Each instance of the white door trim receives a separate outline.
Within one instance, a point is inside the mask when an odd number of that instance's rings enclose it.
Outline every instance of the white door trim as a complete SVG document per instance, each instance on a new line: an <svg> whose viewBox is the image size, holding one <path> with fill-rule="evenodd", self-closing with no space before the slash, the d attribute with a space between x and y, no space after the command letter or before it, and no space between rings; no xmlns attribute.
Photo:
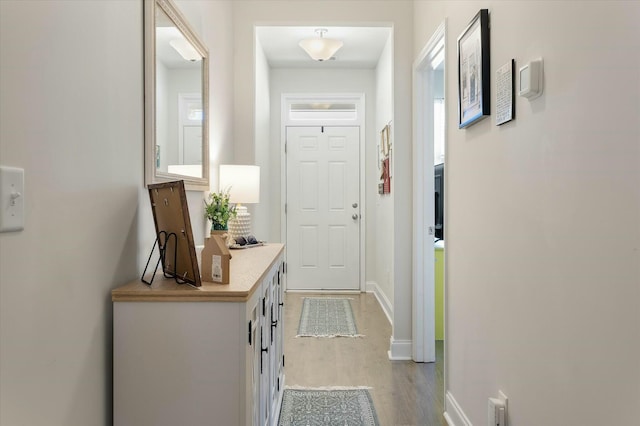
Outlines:
<svg viewBox="0 0 640 426"><path fill-rule="evenodd" d="M433 197L425 197L425 194L432 194L434 190L433 166L434 162L433 110L430 79L431 62L436 52L442 49L446 50L446 21L439 26L414 63L413 71L414 87L414 110L413 123L414 127L413 150L413 204L414 208L413 221L413 296L413 313L412 317L413 327L413 360L417 362L435 362L435 279L433 235L427 230L434 225L434 217ZM425 123L426 116L431 122Z"/></svg>
<svg viewBox="0 0 640 426"><path fill-rule="evenodd" d="M287 169L285 148L286 138L286 126L356 126L360 128L360 188L359 203L361 207L360 228L360 260L359 285L361 293L366 291L365 275L366 267L366 251L365 243L366 221L365 172L366 123L365 116L365 93L299 93L293 94L284 92L281 97L281 127L280 131L281 137L281 207L281 241L287 241L287 223L285 211L287 188ZM338 103L353 102L356 106L356 118L352 120L324 120L320 122L316 120L291 120L289 115L290 105L295 102L305 103L320 102ZM286 249L285 251L285 263L286 261Z"/></svg>

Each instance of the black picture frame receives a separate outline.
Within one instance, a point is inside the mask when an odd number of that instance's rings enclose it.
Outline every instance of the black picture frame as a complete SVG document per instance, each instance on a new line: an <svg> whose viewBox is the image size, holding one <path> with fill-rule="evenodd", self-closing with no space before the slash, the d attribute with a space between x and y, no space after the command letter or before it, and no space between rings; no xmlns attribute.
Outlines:
<svg viewBox="0 0 640 426"><path fill-rule="evenodd" d="M490 115L490 54L489 31L489 16L488 9L481 9L457 39L458 55L458 127L462 129L474 124Z"/></svg>

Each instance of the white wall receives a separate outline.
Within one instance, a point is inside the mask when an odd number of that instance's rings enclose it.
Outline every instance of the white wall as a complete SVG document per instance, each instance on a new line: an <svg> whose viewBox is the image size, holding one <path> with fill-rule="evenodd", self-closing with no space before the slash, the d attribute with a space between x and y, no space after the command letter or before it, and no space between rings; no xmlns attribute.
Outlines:
<svg viewBox="0 0 640 426"><path fill-rule="evenodd" d="M147 193L143 186L143 81L142 2L132 1L95 0L90 2L5 0L0 3L0 164L25 168L26 221L24 232L0 233L0 425L112 425L112 316L110 290L138 276L153 242L153 224ZM232 91L231 2L202 2L180 1L189 11L211 52L211 136L212 166L232 160ZM188 193L195 239L203 237L202 193ZM212 179L217 189L217 173Z"/></svg>
<svg viewBox="0 0 640 426"><path fill-rule="evenodd" d="M272 190L270 197L275 201L271 204L272 214L271 226L275 233L274 238L280 239L281 232L280 221L280 205L282 201L280 191L280 169L285 166L281 163L281 137L281 128L282 94L313 93L317 94L330 93L365 93L365 126L364 130L365 140L365 166L368 181L373 172L371 166L375 166L375 160L370 161L375 153L375 141L374 112L375 100L374 71L370 69L311 69L297 68L293 69L283 68L271 70L271 108L273 112L271 122L272 182L271 186ZM376 212L367 206L363 212L369 220ZM367 265L367 269L374 264ZM369 251L370 247L365 248Z"/></svg>
<svg viewBox="0 0 640 426"><path fill-rule="evenodd" d="M271 69L271 110L273 111L271 121L271 150L272 166L270 170L271 180L269 199L274 200L271 204L271 223L272 237L275 241L279 241L281 237L281 178L280 171L284 166L281 162L281 125L282 95L297 93L331 94L342 93L363 93L365 97L365 122L363 136L365 140L365 176L367 183L375 182L375 148L376 144L375 129L375 95L374 70L368 69ZM366 218L365 236L367 244L365 249L368 254L365 276L370 278L375 272L375 241L376 236L375 223L375 193L372 189L372 185L367 185L364 189L367 202L363 214Z"/></svg>
<svg viewBox="0 0 640 426"><path fill-rule="evenodd" d="M234 115L233 84L234 80L233 59L232 0L177 0L177 2L190 21L195 25L198 32L208 49L210 57L210 71L209 82L210 86L209 111L210 126L209 130L211 179L210 191L218 191L219 164L233 164L235 140L233 131L234 123Z"/></svg>
<svg viewBox="0 0 640 426"><path fill-rule="evenodd" d="M519 426L637 424L640 399L640 196L640 57L638 53L640 2L586 1L577 8L575 2L420 2L416 3L414 52L416 56L443 19L448 21L447 69L448 131L446 189L447 252L446 351L447 391L474 425L486 424L487 398L503 390L509 398L509 423ZM539 56L544 58L545 85L543 96L533 101L516 98L516 120L496 128L493 115L465 130L457 130L456 39L481 6L490 10L492 71L514 57L517 67ZM447 412L457 415L449 399Z"/></svg>
<svg viewBox="0 0 640 426"><path fill-rule="evenodd" d="M272 148L270 142L271 120L270 69L263 49L256 36L256 72L255 111L255 161L243 164L255 164L260 166L260 203L252 206L252 223L254 234L259 240L270 241L280 241L271 233L270 224L270 218L271 212L269 208L272 204L271 200L277 189L271 183L271 174L274 173L274 168L271 164L271 152ZM274 110L273 116L279 116L278 110Z"/></svg>
<svg viewBox="0 0 640 426"><path fill-rule="evenodd" d="M254 122L255 77L253 44L255 25L312 25L327 24L345 26L358 26L381 25L394 27L394 113L396 149L394 153L396 157L394 222L387 225L393 227L395 238L406 242L406 246L396 247L393 254L394 267L393 276L395 304L398 308L394 320L394 335L399 339L410 342L411 336L411 202L412 181L411 172L411 71L413 36L413 2L404 0L390 1L379 0L363 2L358 0L334 1L312 0L308 1L280 0L268 1L249 0L234 3L233 23L235 55L234 60L235 84L235 148L236 158L255 158L254 128L246 124Z"/></svg>
<svg viewBox="0 0 640 426"><path fill-rule="evenodd" d="M210 58L209 69L209 111L210 191L218 191L219 164L234 164L233 102L233 86L234 76L232 66L233 61L232 0L174 0L193 28L208 49ZM194 237L196 244L203 244L204 237L208 235L211 224L204 217L204 204L202 199L209 194L189 191L187 195ZM153 243L153 225L151 225L151 233L145 243L150 247ZM151 216L147 195L142 206L148 209Z"/></svg>
<svg viewBox="0 0 640 426"><path fill-rule="evenodd" d="M412 126L411 122L412 110L412 96L411 87L412 83L413 29L412 21L413 15L413 1L409 5L398 2L391 1L392 6L401 16L394 22L393 77L393 165L392 187L394 204L393 225L394 232L393 271L393 304L394 308L392 344L390 354L392 358L410 358L412 333L412 264L411 251L413 234L412 225Z"/></svg>
<svg viewBox="0 0 640 426"><path fill-rule="evenodd" d="M372 200L375 200L376 211L375 224L376 233L372 237L374 241L375 255L375 271L370 281L375 282L378 287L378 291L382 294L383 304L389 303L388 309L393 311L394 294L393 279L393 258L394 238L394 215L395 179L391 179L392 189L390 194L378 195L377 185L380 181L381 171L378 167L378 146L380 142L380 131L388 124L393 122L394 109L393 104L393 37L391 33L381 54L375 73L376 95L374 147L375 159L375 176L368 182L375 190ZM393 141L393 129L391 137ZM387 313L392 316L393 312Z"/></svg>
<svg viewBox="0 0 640 426"><path fill-rule="evenodd" d="M112 322L111 289L137 276L138 195L143 183L142 3L103 1L81 2L1 1L0 6L0 164L25 168L25 231L0 234L0 425L111 425L111 338Z"/></svg>

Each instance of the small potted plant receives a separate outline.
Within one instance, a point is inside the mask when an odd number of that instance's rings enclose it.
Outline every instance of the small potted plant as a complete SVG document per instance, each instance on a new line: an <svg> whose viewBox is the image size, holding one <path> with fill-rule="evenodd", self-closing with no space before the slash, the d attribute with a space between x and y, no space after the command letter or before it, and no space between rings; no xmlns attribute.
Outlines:
<svg viewBox="0 0 640 426"><path fill-rule="evenodd" d="M236 217L235 205L231 206L229 202L230 196L228 189L220 192L214 192L209 194L209 202L204 199L205 207L205 215L212 223L211 231L223 231L223 232L228 230L228 220Z"/></svg>

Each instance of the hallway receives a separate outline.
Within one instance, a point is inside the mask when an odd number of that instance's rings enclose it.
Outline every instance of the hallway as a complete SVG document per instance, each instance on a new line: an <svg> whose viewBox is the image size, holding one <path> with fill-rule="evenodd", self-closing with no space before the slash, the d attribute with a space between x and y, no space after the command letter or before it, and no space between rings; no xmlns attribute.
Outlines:
<svg viewBox="0 0 640 426"><path fill-rule="evenodd" d="M391 332L391 327L373 294L346 294L338 296L350 298L355 319L361 338L295 338L304 297L323 297L328 295L312 295L308 293L287 293L285 297L285 357L286 362L285 383L289 386L319 387L324 386L369 386L381 426L413 425L428 426L442 426L447 425L442 415L444 402L443 351L442 341L436 343L438 363L415 363L411 361L390 361L387 354Z"/></svg>

